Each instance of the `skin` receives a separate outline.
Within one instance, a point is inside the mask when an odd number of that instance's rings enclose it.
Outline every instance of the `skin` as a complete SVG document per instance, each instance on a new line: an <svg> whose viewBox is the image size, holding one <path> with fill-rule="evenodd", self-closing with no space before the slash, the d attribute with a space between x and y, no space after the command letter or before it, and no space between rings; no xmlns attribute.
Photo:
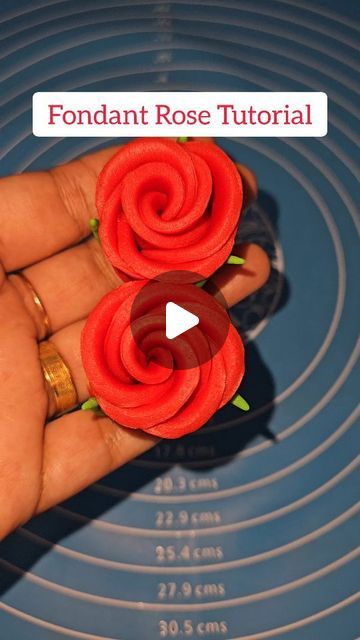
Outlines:
<svg viewBox="0 0 360 640"><path fill-rule="evenodd" d="M3 178L0 182L0 401L1 412L0 433L0 539L32 517L68 498L154 446L159 440L140 431L126 430L105 417L78 410L46 423L54 413L54 406L45 386L38 353L38 340L43 337L43 326L31 295L14 271L21 269L35 288L47 311L50 320L51 337L71 371L80 402L85 400L89 394L80 356L80 334L87 315L104 294L119 285L119 279L103 256L98 243L89 236L88 219L96 215L94 199L95 186L98 173L116 149L109 148L47 171ZM246 267L225 265L213 276L230 307L260 287L269 276L269 261L263 250L253 244L234 248L234 252L247 258ZM256 181L251 171L240 169L244 181L245 200L248 205L256 196Z"/></svg>

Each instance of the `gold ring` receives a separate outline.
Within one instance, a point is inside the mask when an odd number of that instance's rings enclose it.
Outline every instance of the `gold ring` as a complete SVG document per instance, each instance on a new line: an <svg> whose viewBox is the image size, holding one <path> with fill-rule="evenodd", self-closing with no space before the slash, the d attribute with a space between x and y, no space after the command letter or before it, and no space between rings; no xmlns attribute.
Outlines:
<svg viewBox="0 0 360 640"><path fill-rule="evenodd" d="M32 284L23 272L17 272L14 276L19 278L30 294L34 305L35 314L33 318L36 324L38 331L39 339L42 339L51 334L50 322L49 317L43 304L38 294L34 288Z"/></svg>
<svg viewBox="0 0 360 640"><path fill-rule="evenodd" d="M61 414L77 405L78 403L78 398L75 386L69 369L61 356L58 352L56 347L51 341L44 341L39 344L39 350L40 360L45 380L51 395L51 400L49 410L49 415Z"/></svg>

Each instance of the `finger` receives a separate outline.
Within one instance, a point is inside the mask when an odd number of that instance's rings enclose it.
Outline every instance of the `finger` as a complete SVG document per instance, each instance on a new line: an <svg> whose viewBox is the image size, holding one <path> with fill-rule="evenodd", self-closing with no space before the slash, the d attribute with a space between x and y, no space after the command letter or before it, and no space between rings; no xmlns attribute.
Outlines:
<svg viewBox="0 0 360 640"><path fill-rule="evenodd" d="M110 147L49 170L40 172L33 172L2 178L0 182L0 259L6 272L14 271L44 259L68 247L77 243L89 234L88 220L97 215L95 204L95 188L98 175L104 165L119 147ZM244 200L246 207L254 196L256 180L253 174L243 165L238 165L244 187ZM212 137L201 140L213 141Z"/></svg>
<svg viewBox="0 0 360 640"><path fill-rule="evenodd" d="M32 172L0 179L0 260L7 272L16 270L45 258L69 246L77 243L89 234L88 219L96 215L95 200L95 187L98 173L118 148L110 147L57 167L48 171Z"/></svg>
<svg viewBox="0 0 360 640"><path fill-rule="evenodd" d="M97 215L95 203L95 188L98 175L105 164L119 148L111 147L88 155L46 171L33 172L2 178L0 182L0 261L7 272L14 271L44 259L78 242L89 235L88 219Z"/></svg>
<svg viewBox="0 0 360 640"><path fill-rule="evenodd" d="M112 289L120 285L121 281L104 255L98 242L93 237L77 246L68 249L35 264L22 271L39 297L47 314L52 333L87 316L103 295ZM262 260L268 260L260 248L247 252L248 264L245 269L238 269L239 274L245 275L250 287L252 278L250 272L252 261L260 278L262 271ZM10 281L18 291L31 316L35 315L34 299L20 277L16 274L10 276ZM44 336L44 328L41 322L36 322L39 340ZM256 195L253 189L247 196L247 202ZM233 267L225 267L225 274L231 275Z"/></svg>
<svg viewBox="0 0 360 640"><path fill-rule="evenodd" d="M234 305L242 299L250 295L260 288L267 281L270 274L271 265L267 253L259 246L253 243L237 245L232 249L232 254L245 259L245 265L223 265L211 278L205 285L204 288L221 302L224 298L228 308Z"/></svg>
<svg viewBox="0 0 360 640"><path fill-rule="evenodd" d="M23 270L24 274L39 298L46 312L51 330L55 332L87 316L91 310L106 293L119 285L121 281L104 255L98 243L92 238L77 246L68 249L35 264ZM44 318L38 312L33 293L18 275L9 275L9 280L17 290L35 324L39 340L45 336ZM258 261L258 275L261 276L261 250L254 254ZM246 275L249 285L252 278L248 269L239 270L240 275ZM226 278L233 272L225 267Z"/></svg>
<svg viewBox="0 0 360 640"><path fill-rule="evenodd" d="M91 412L77 411L71 414L61 417L48 424L45 433L44 447L43 490L37 509L37 514L68 498L135 457L139 456L157 443L159 440L141 431L125 429L105 417L99 417ZM80 334L84 323L78 323L65 329L52 338L71 370L80 400L84 400L88 395L88 384L82 367L80 351ZM249 285L249 279L238 279L236 274L232 282L224 279L223 292L229 305L244 298L258 286L260 279L253 278L252 290ZM267 269L262 259L260 270ZM264 271L262 279L266 276Z"/></svg>
<svg viewBox="0 0 360 640"><path fill-rule="evenodd" d="M247 165L236 163L236 165L242 179L243 189L243 200L242 211L246 210L257 198L258 192L258 185L256 176Z"/></svg>
<svg viewBox="0 0 360 640"><path fill-rule="evenodd" d="M33 265L24 270L24 274L39 297L46 311L52 332L56 331L86 316L97 303L102 296L121 282L105 257L97 243L92 239L80 245L56 254ZM17 290L34 321L40 340L45 334L43 317L39 317L38 310L34 305L34 298L24 282L16 275L11 275L10 279L13 285ZM58 169L69 175L80 165L81 172L85 163L89 165L97 161L101 166L106 159L103 151L86 157L82 162L76 161ZM243 165L239 165L244 183L244 191L247 204L255 195L256 178ZM84 217L85 230L87 234L88 209ZM69 230L67 223L61 225L62 230ZM112 148L105 153L112 154L115 150ZM58 234L49 235L53 241ZM251 186L246 187L246 179ZM9 245L10 252L15 248ZM20 233L25 227L20 226ZM75 197L74 208L77 201Z"/></svg>
<svg viewBox="0 0 360 640"><path fill-rule="evenodd" d="M93 237L77 246L54 255L22 271L41 302L47 316L50 329L47 333L52 333L81 319L85 318L104 295L121 284L120 279L103 253L99 244ZM35 321L39 339L43 338L45 334L44 320L38 316L34 298L28 286L18 274L11 274L8 279L18 292L30 315Z"/></svg>
<svg viewBox="0 0 360 640"><path fill-rule="evenodd" d="M43 482L41 496L35 513L39 513L67 499L116 469L142 454L155 445L160 439L138 430L126 429L113 422L109 418L96 416L93 412L76 411L60 418L48 424L45 431L43 467Z"/></svg>

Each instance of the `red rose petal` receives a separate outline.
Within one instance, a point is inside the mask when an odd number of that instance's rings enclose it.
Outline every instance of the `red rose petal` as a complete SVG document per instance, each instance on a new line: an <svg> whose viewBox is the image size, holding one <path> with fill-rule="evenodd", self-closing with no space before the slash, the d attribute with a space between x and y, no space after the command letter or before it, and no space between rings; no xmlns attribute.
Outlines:
<svg viewBox="0 0 360 640"><path fill-rule="evenodd" d="M155 278L164 272L173 270L197 272L207 278L226 260L232 249L242 206L242 186L240 177L235 165L221 149L212 143L192 142L181 144L169 140L152 138L136 140L122 147L107 164L99 176L97 187L97 204L100 220L100 237L103 249L113 266L132 278Z"/></svg>
<svg viewBox="0 0 360 640"><path fill-rule="evenodd" d="M244 351L241 339L231 324L221 348L217 351L216 346L222 337L221 325L226 319L226 313L214 299L201 289L192 285L157 284L155 289L145 287L149 281L134 281L126 283L103 298L90 315L82 333L81 350L84 367L93 394L106 414L118 423L131 428L138 428L160 437L175 438L198 429L226 402L235 394L244 373ZM175 296L179 304L191 305L191 309L201 317L201 324L172 342L165 337L165 318L164 309L166 302ZM139 305L133 302L144 287ZM129 311L135 308L135 316Z"/></svg>

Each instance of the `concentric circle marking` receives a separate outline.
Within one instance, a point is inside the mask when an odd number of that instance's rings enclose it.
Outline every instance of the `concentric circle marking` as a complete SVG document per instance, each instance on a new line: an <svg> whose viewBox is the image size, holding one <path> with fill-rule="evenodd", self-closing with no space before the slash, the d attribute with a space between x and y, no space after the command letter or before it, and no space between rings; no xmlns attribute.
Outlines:
<svg viewBox="0 0 360 640"><path fill-rule="evenodd" d="M358 593L356 593L343 600L338 602L334 605L307 617L290 624L275 628L261 633L253 634L250 636L239 636L230 640L259 640L289 631L300 628L334 613L353 603L358 601L360 597ZM0 601L0 609L9 613L15 617L27 621L40 627L48 629L56 632L60 632L65 635L83 640L121 640L119 637L115 638L101 635L97 635L81 632L48 622L44 620L35 617Z"/></svg>
<svg viewBox="0 0 360 640"><path fill-rule="evenodd" d="M138 611L187 611L191 612L196 611L207 611L215 609L224 609L235 606L239 606L278 596L279 595L303 586L327 575L360 556L360 548L355 548L354 550L326 566L312 573L290 583L269 590L218 602L204 603L199 604L171 605L142 602L134 602L101 596L95 595L87 592L83 592L54 583L33 574L26 573L16 567L5 561L0 560L5 569L9 569L18 574L24 576L25 580L51 590L57 593L109 607L124 608L132 609Z"/></svg>
<svg viewBox="0 0 360 640"><path fill-rule="evenodd" d="M237 531L271 521L300 508L314 500L326 492L328 489L333 487L345 477L359 466L359 458L357 457L343 470L315 490L294 502L269 513L238 522L233 526L233 530ZM67 517L90 525L97 529L101 529L117 533L121 533L123 529L122 526L99 519L94 521L87 517L71 511L63 507L56 507L56 510ZM216 567L219 568L222 563L217 563ZM201 570L203 570L205 565L201 565ZM172 533L176 536L176 531ZM173 566L170 571L174 570ZM139 528L136 532L139 533ZM197 571L200 568L196 567ZM190 569L188 567L185 571Z"/></svg>
<svg viewBox="0 0 360 640"><path fill-rule="evenodd" d="M257 480L233 487L229 489L215 490L208 494L194 494L183 496L155 496L138 492L132 495L133 499L146 502L172 504L181 503L204 502L211 500L224 499L262 487L266 486L286 476L304 466L325 451L344 433L353 425L360 415L360 409L356 408L345 422L317 447L309 452L306 456L270 475L261 477ZM118 489L111 488L98 483L92 486L96 490L109 495L113 495L119 497L129 494Z"/></svg>
<svg viewBox="0 0 360 640"><path fill-rule="evenodd" d="M360 509L360 505L356 504L333 520L313 531L287 544L253 556L244 557L238 560L238 567L256 563L287 553L313 541L325 534L330 533L335 527L339 526L358 513ZM59 554L84 562L115 570L122 570L122 565L117 561L88 555L60 545L55 545L54 550ZM46 539L24 528L18 530L24 538L46 548L52 548L52 543ZM197 531L194 533L202 533L202 531ZM122 527L123 533L126 528ZM232 531L236 530L234 525Z"/></svg>
<svg viewBox="0 0 360 640"><path fill-rule="evenodd" d="M265 7L271 22L271 16L277 15L281 15L280 21L284 23L286 27L291 24L291 27L294 31L293 35L288 29L288 33L282 27L279 30L277 41L279 43L284 42L289 43L294 34L293 41L301 46L311 45L307 51L317 51L328 57L331 65L334 65L334 71L333 78L335 82L331 88L330 99L334 105L333 98L340 98L340 103L339 107L346 113L348 107L350 106L349 113L353 112L352 104L352 97L355 92L355 85L353 86L348 82L350 75L348 71L351 71L352 61L349 55L349 51L351 47L348 47L346 41L349 34L343 31L341 33L338 29L338 24L342 30L344 26L353 27L353 23L348 19L343 16L338 16L329 10L311 3L311 6L301 0L286 2L283 0L276 0L271 7L268 3ZM292 141L284 147L286 156L289 156L290 160L297 151L297 164L302 163L305 157L307 162L311 162L320 169L320 173L325 176L326 172L326 179L330 180L335 191L331 191L331 194L338 194L340 205L344 204L344 210L336 211L332 211L336 217L337 225L339 228L339 236L345 252L349 251L349 242L344 242L348 236L346 234L346 223L345 218L347 209L351 216L354 211L354 205L349 193L349 186L346 181L348 176L344 182L341 175L337 176L335 172L329 170L328 163L333 162L335 167L342 169L342 167L348 169L349 173L356 176L356 169L351 157L343 149L344 145L348 146L350 155L355 147L352 147L353 135L351 124L347 124L343 121L343 117L339 117L338 113L331 114L333 123L338 129L334 128L334 134L330 131L331 138L326 138L317 142L319 153L312 153L310 149L311 145L301 143ZM264 626L265 630L260 631L258 626L253 622L256 618L250 616L247 629L251 629L245 633L245 626L243 629L243 620L248 621L250 614L245 602L242 611L241 624L236 615L236 611L231 603L225 610L227 614L231 617L232 623L226 636L230 640L258 640L258 639L274 637L300 629L305 626L317 622L317 629L320 629L320 634L324 629L324 638L326 635L326 628L324 625L330 615L332 627L336 618L337 612L341 613L346 607L349 607L355 603L357 598L356 594L348 596L350 589L346 582L339 584L339 589L334 596L340 600L336 603L323 603L316 600L301 609L296 617L293 613L290 618L286 613L286 606L282 607L281 614L277 615L271 622L266 622L266 616L263 616L264 622ZM286 473L278 477L285 477L288 472L287 468L293 465L300 465L295 468L301 468L304 461L316 460L317 464L313 472L309 467L309 472L312 476L317 470L321 470L322 459L319 457L321 452L333 444L334 444L334 459L336 458L338 444L343 441L338 439L343 435L350 424L356 417L354 412L341 427L334 429L328 437L314 448L314 439L309 428L298 434L297 439L289 439L288 435L294 434L299 430L299 426L306 415L307 424L316 415L318 415L317 420L313 422L315 427L325 420L325 413L321 414L320 411L328 404L332 402L331 406L334 407L334 414L336 413L338 419L334 420L334 427L343 420L343 414L336 411L336 401L334 398L335 394L340 390L343 383L347 380L347 384L346 389L351 389L351 379L349 375L354 363L353 357L349 359L342 373L329 388L324 397L321 397L319 401L314 404L310 412L297 419L290 428L294 427L293 431L281 431L282 436L279 438L282 442L286 441L288 449L284 450L293 451L296 443L300 441L302 445L301 449L303 449L303 443L306 444L306 455L297 456L294 462L290 465L284 466L285 459L281 461L282 469L278 472L281 474ZM48 617L46 612L41 615L31 615L20 610L23 607L12 606L13 601L15 605L17 594L16 585L11 592L12 601L11 604L0 602L0 607L9 615L17 618L19 624L22 619L22 624L34 624L43 628L43 634L47 630L49 634L60 634L66 636L83 638L84 640L88 640L91 638L113 640L119 640L119 634L118 629L111 633L111 628L105 625L100 627L93 633L82 632L77 629L71 629L66 627L66 621L62 627L62 624L56 624L40 619ZM43 156L44 152L56 159L60 154L63 158L66 156L71 158L74 154L74 150L83 150L93 148L95 146L92 141L90 143L82 141L81 142L73 141L70 149L69 143L63 142L47 143L43 141L37 141L37 146L38 152L31 152L30 156L25 154L25 160L22 152L23 157L18 159L17 164L17 168L25 168L26 163L36 161L37 157L42 158L48 156ZM291 552L298 547L294 545L308 544L307 554L311 557L314 553L312 543L315 539L333 529L346 522L349 517L356 511L355 505L342 514L329 521L327 525L320 527L311 533L298 539L273 549L268 553L278 553L280 559L281 554ZM169 42L174 54L171 54L171 58L172 64L167 65L163 65L160 58L155 59L155 66L158 65L158 69L164 69L157 78L156 82L160 81L161 74L167 88L177 88L178 85L174 82L171 74L179 72L176 70L177 62L177 58L185 57L185 50L178 47L173 37ZM305 74L297 77L297 81L306 85L308 80L313 84L314 88L321 85L321 83L316 75L327 71L328 67L326 58L322 60L320 54L319 59L314 61L313 70L308 74L312 77L308 78ZM237 61L238 66L237 70L237 74L231 74L226 75L226 66L231 64L230 58L226 58L226 65L220 65L215 63L211 71L213 75L211 76L212 88L217 80L216 75L217 68L223 71L224 76L229 84L236 78L243 76L245 82L251 82L250 75L240 73L240 66L242 63L238 56ZM10 144L5 143L4 148L5 152L14 153L20 155L18 148L22 151L29 143L28 137L17 136L13 131L12 137L8 137L7 140L10 139ZM259 576L263 566L262 561L267 558L263 556L268 552L263 552L258 554L244 558L239 558L238 561L244 561L243 568L248 563L254 564L254 570L252 574L255 579ZM103 567L101 558L94 558L78 552L73 552L79 556L69 554L69 557L95 565L100 573ZM171 2L155 3L158 8L168 8L168 13L163 15L168 15L167 24L164 28L173 31L175 25L177 33L179 31L174 23L171 24L171 16L173 8ZM278 70L283 74L284 69L277 67L275 62L273 65L266 55L266 58L260 61L259 66L267 69L268 75L278 74ZM277 453L275 448L270 449L266 447L252 451L248 449L243 452L244 458L248 457L246 452L250 451L250 455L258 451L262 451L265 453L261 460L268 459L268 456L275 459L279 454L281 457L281 452ZM145 623L147 626L149 619L145 610L142 612L136 611L136 616L131 618L135 630L138 624L143 629ZM341 321L343 323L336 328L335 336L337 340L336 346L332 341L332 349L339 348L339 342L344 345L344 340L341 341L344 335L344 329L340 327L348 326L348 324L343 324L346 320L345 314ZM267 25L261 24L259 32L262 34L264 42L259 43L260 57L268 46L267 37ZM61 3L61 7L56 6L60 3L53 2L54 16L57 15L58 10L64 13L72 11L71 3ZM205 23L204 27L198 22L196 23L197 31L202 31L204 28L208 34L211 30L211 24L216 25L217 30L221 30L221 24L216 19L211 23ZM211 18L217 6L220 6L219 2L214 2L211 0L207 4L207 9L206 18L209 14ZM256 26L256 21L261 20L261 6L258 4L255 11L249 2L242 5L249 6L253 13L257 13L256 20L252 22ZM160 20L157 24L150 19L147 23L145 29L149 31L163 28L160 24ZM81 533L80 529L78 535L84 535L84 539L81 538L79 542L81 549L81 543L86 542L87 530L89 534L97 520L89 528L85 527ZM151 65L145 67L146 63L144 59L144 66L148 74L146 81L144 81L144 86L151 87ZM286 18L281 13L282 6L286 8L289 6L298 8L293 20L292 13L286 11ZM236 10L236 3L227 1L221 5L221 8L225 13L226 18L231 13L227 14L227 7L232 7ZM19 102L11 106L11 112L12 120L20 113L18 105L21 104L21 98ZM328 509L329 499L327 496L328 486L321 495L324 496L321 503L323 509ZM306 598L309 593L311 581L303 587L301 602L307 602ZM326 192L327 186L319 187L319 191L325 202L330 202L329 194ZM30 9L22 14L30 19L36 18L36 14L34 14L34 4L33 2ZM98 80L103 77L102 86L105 86L106 82L110 83L113 82L109 74L101 75L101 71L98 75ZM196 77L198 83L199 76L196 70L196 65L188 65L189 72L193 74L192 77ZM341 68L339 73L336 67L337 61L342 60L343 65L349 64L344 74ZM78 615L78 625L88 629L87 620L80 615ZM289 74L296 82L297 71L295 63L295 68L288 67ZM317 21L318 16L326 16L328 20L332 20L332 24L330 25L324 21L319 25ZM140 71L134 64L128 77L130 80ZM109 570L113 568L126 571L125 567L118 566L114 563L113 565L108 564L103 565ZM330 577L333 572L331 569L331 573L326 573L323 578L324 582L318 584L325 587L329 584L327 576ZM344 414L346 409L349 414L347 397L349 396L349 392L344 395L342 391L341 398L345 397L344 406ZM295 605L298 598L298 592L292 591L296 596L286 602L291 603L295 611ZM228 474L236 473L237 467L231 465L230 460L228 462ZM273 506L274 491L269 491L268 498L269 507ZM342 487L341 478L345 478L347 474L351 472L354 468L350 467L345 474L338 479L339 490ZM149 6L149 2L135 2L132 4L137 7L144 7ZM349 555L344 553L342 546L343 542L341 538L341 542L338 548L338 556L342 552L345 559ZM321 360L321 368L314 368L314 375L316 371L320 372L324 371L324 360ZM172 580L173 569L167 566L167 577ZM200 567L191 567L190 573L196 580L196 571ZM280 75L274 75L273 89L278 84ZM117 516L117 521L122 521L122 508L119 506L119 512ZM188 25L191 25L191 20L188 20L184 33L181 37L187 38L185 31L188 31ZM135 493L135 503L143 500L141 495ZM146 573L140 567L138 573L142 574L143 580L146 581ZM354 29L353 28L348 41L352 46L353 41ZM176 3L185 7L189 7L190 12L192 6L185 2ZM329 51L328 43L330 37L335 45ZM35 7L45 7L47 3L41 2L37 2ZM333 556L328 563L329 568L336 563ZM217 565L212 565L209 573L213 573L218 569ZM32 611L38 611L38 601L32 605ZM208 496L198 494L199 501L207 499ZM124 629L128 628L132 628L128 621L130 618L126 618L127 624L124 625ZM25 587L26 583L23 577L20 582L23 590ZM219 603L210 602L210 605L214 610ZM18 95L22 95L23 88L20 84L18 90ZM348 273L350 288L351 294L351 269ZM149 640L152 639L152 627L149 626ZM129 528L133 530L131 535L137 535L135 526ZM285 577L285 582L289 582L290 586L295 582ZM290 494L293 499L296 494L295 487ZM267 332L260 338L266 342L267 336ZM20 631L19 640L22 640L22 627L20 626ZM227 530L220 534L223 535L230 534L230 530ZM341 626L342 633L346 634L346 627ZM288 526L289 520L288 517L284 522L284 526ZM293 60L289 60L291 65L296 62L295 55ZM205 4L199 1L196 6L200 7ZM166 496L160 496L161 499L165 498L164 502L169 501ZM124 525L119 525L123 527L122 535L126 534ZM31 594L31 584L27 588L29 594ZM251 612L255 605L255 601L251 603ZM76 83L72 88L78 88L80 83ZM253 482L248 482L242 485L243 487L247 484L251 486ZM307 575L316 575L316 571L311 573L307 572ZM326 82L331 85L331 79L325 79ZM348 98L350 90L352 92L350 102ZM14 146L11 147L11 142L17 139ZM54 551L62 554L62 551L55 548ZM284 583L284 589L288 591L288 585ZM175 536L177 532L173 531L168 533ZM106 54L106 41L104 41L104 51ZM261 153L259 156L259 163L262 164ZM43 590L43 594L46 598L48 592ZM157 631L154 630L154 638L158 636ZM204 45L204 56L207 50L210 55L210 53ZM126 615L126 606L121 615ZM326 37L320 34L326 30ZM251 153L252 144L247 147ZM344 636L344 640L350 640L350 637ZM264 528L265 535L270 529ZM146 45L142 47L144 53L146 50ZM116 57L113 56L114 64L116 64ZM149 498L157 497L144 494ZM339 138L340 134L345 136L345 138ZM346 348L346 355L348 352L349 344ZM264 88L272 89L267 82L268 86ZM271 51L268 51L268 56L272 55ZM88 64L82 68L90 68ZM264 478L270 474L265 472ZM223 542L230 540L228 536ZM281 194L279 190L278 193L281 201ZM341 88L340 95L338 90L340 85ZM7 12L6 16L10 16L10 12ZM206 65L203 65L205 72L206 72ZM230 526L237 526L237 522ZM72 550L69 549L65 550L72 553ZM256 596L256 594L250 594L251 597ZM178 496L174 496L181 499L184 497ZM183 611L186 612L188 608L184 608ZM301 8L304 13L299 13ZM306 72L311 67L307 66ZM287 502L288 507L292 502ZM275 3L275 11L272 10ZM185 69L187 65L181 65ZM269 143L270 149L273 143ZM356 218L352 217L356 224ZM251 501L251 495L247 498ZM258 526L255 520L254 526ZM106 544L106 538L104 538L104 544ZM49 547L49 555L51 555L51 551ZM67 36L64 31L64 37L69 37ZM72 603L70 599L67 604ZM328 470L332 469L331 464ZM193 496L186 496L191 499ZM256 528L254 531L261 531ZM320 25L320 30L316 28ZM229 34L225 32L225 37ZM166 51L166 46L162 48ZM187 49L191 51L191 46ZM77 73L81 73L80 68ZM340 83L337 87L335 83ZM191 473L187 469L186 473ZM324 545L326 546L326 542L324 539ZM290 556L290 566L292 556ZM91 606L96 606L94 602ZM120 79L121 74L117 75ZM356 196L353 200L357 201ZM348 425L345 429L344 424ZM348 469L344 466L343 470ZM168 611L165 607L164 612ZM163 610L158 609L159 613ZM31 73L31 67L28 72ZM257 485L252 487L256 489ZM83 18L86 19L85 13ZM310 48L313 43L314 47ZM103 534L106 535L105 529ZM15 11L11 12L15 15ZM237 11L236 15L240 15ZM112 77L116 77L115 73ZM346 307L348 310L348 302ZM66 514L66 518L70 517ZM161 617L165 614L161 613ZM25 83L28 81L25 78ZM335 103L335 108L338 108ZM275 185L274 192L276 193ZM319 409L318 414L316 409ZM334 478L338 477L335 474ZM298 517L301 517L300 512ZM219 531L222 531L221 526ZM232 599L228 598L229 602ZM298 439L300 435L301 440ZM251 31L249 33L251 37ZM282 75L282 78L286 77ZM325 260L325 266L327 265ZM27 600L30 602L30 598ZM245 515L246 518L246 510Z"/></svg>
<svg viewBox="0 0 360 640"><path fill-rule="evenodd" d="M108 560L104 558L97 558L60 545L55 545L55 549L61 554L105 567L137 573L152 574L165 574L176 575L199 574L238 568L247 564L249 559L245 558L199 566L173 566L169 567L148 565ZM236 531L266 523L290 513L308 504L334 487L351 473L359 467L360 455L344 469L314 491L295 502L270 513L237 523ZM92 521L84 516L72 512L62 507L56 507L57 511L63 514L70 519L81 522L97 529L114 533L124 533L119 525L101 520ZM44 546L51 545L49 541L39 536L35 536L25 530L23 534ZM277 550L269 551L270 557L280 555ZM296 546L301 546L301 542L296 542ZM284 549L288 549L287 544Z"/></svg>

